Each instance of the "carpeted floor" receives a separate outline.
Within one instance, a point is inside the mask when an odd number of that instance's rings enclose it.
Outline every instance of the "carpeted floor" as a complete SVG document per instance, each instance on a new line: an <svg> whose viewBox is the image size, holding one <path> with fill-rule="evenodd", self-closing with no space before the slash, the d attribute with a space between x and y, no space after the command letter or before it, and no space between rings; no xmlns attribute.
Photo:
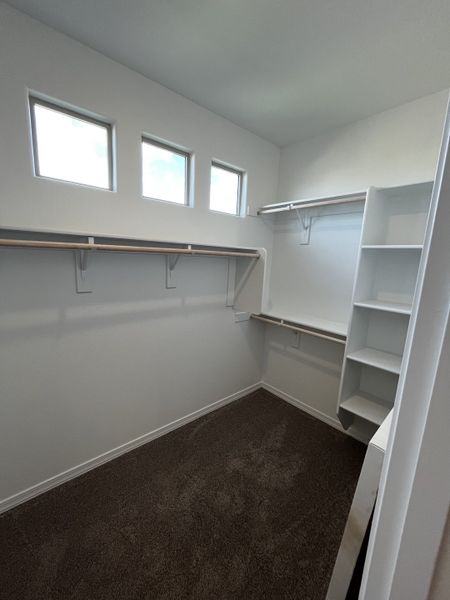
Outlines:
<svg viewBox="0 0 450 600"><path fill-rule="evenodd" d="M260 390L94 470L11 511L0 517L0 600L210 600L267 599L324 600L331 573L366 447L266 392Z"/></svg>

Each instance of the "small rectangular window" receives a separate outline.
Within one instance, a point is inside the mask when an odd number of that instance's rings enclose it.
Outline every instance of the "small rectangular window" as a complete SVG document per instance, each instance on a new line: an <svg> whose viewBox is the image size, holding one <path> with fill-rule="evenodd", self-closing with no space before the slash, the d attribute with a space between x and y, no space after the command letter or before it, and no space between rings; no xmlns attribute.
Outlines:
<svg viewBox="0 0 450 600"><path fill-rule="evenodd" d="M190 157L189 153L167 145L142 137L142 192L144 197L179 204L188 204L188 196Z"/></svg>
<svg viewBox="0 0 450 600"><path fill-rule="evenodd" d="M243 174L239 171L217 163L213 162L211 166L210 201L210 209L216 211L234 215L239 215L241 211L242 179Z"/></svg>
<svg viewBox="0 0 450 600"><path fill-rule="evenodd" d="M30 97L30 105L35 175L104 189L111 190L113 178L112 169L112 129L111 124L90 117L37 98Z"/></svg>

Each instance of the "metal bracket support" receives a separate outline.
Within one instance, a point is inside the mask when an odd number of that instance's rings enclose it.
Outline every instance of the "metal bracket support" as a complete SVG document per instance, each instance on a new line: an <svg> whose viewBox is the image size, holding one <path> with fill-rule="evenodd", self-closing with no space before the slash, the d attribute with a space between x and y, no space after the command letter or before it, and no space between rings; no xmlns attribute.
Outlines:
<svg viewBox="0 0 450 600"><path fill-rule="evenodd" d="M226 299L226 307L233 307L235 302L236 275L236 257L229 257L228 260L227 286Z"/></svg>
<svg viewBox="0 0 450 600"><path fill-rule="evenodd" d="M180 255L166 255L166 289L176 289L176 281L174 271L180 257Z"/></svg>
<svg viewBox="0 0 450 600"><path fill-rule="evenodd" d="M238 311L236 313L235 311L234 317L235 323L237 323L245 321L249 321L251 312L250 314L249 312Z"/></svg>
<svg viewBox="0 0 450 600"><path fill-rule="evenodd" d="M92 293L92 283L88 275L88 271L89 257L91 250L75 250L75 260L76 282L76 289L77 293ZM94 244L94 237L88 237L88 243Z"/></svg>
<svg viewBox="0 0 450 600"><path fill-rule="evenodd" d="M312 217L309 215L299 214L300 209L295 207L291 205L291 208L295 210L295 211L300 228L301 239L300 240L300 245L310 245L311 230L312 222Z"/></svg>
<svg viewBox="0 0 450 600"><path fill-rule="evenodd" d="M299 349L300 345L300 341L301 333L297 331L291 331L291 340L290 345L292 348Z"/></svg>

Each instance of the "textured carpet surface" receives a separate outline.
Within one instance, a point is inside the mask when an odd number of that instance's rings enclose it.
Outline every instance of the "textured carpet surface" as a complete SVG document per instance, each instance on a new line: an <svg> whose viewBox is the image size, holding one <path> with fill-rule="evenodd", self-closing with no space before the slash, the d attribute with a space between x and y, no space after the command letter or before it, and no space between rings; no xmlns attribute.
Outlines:
<svg viewBox="0 0 450 600"><path fill-rule="evenodd" d="M264 391L260 390L119 458L0 516L0 600L162 600L195 599L204 600L269 599L324 600L330 577L366 447Z"/></svg>

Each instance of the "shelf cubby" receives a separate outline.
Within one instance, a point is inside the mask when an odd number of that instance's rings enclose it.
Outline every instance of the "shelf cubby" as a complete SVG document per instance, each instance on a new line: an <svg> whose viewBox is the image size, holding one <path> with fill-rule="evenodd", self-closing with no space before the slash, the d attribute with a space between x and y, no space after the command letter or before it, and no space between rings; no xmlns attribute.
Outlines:
<svg viewBox="0 0 450 600"><path fill-rule="evenodd" d="M391 310L395 312L410 312L410 308L414 294L421 254L415 251L394 249L390 248L385 250L363 249L360 258L360 265L355 293L355 303L374 302L387 303L387 307L380 305L379 310Z"/></svg>
<svg viewBox="0 0 450 600"><path fill-rule="evenodd" d="M408 316L403 314L371 310L363 307L359 307L354 310L347 349L347 359L352 361L371 366L397 374L400 372L401 363L409 321Z"/></svg>
<svg viewBox="0 0 450 600"><path fill-rule="evenodd" d="M381 244L398 245L419 245L423 244L432 188L432 182L408 185L393 188L377 189L372 190L372 202L368 203L366 225L363 232L362 245L376 245Z"/></svg>
<svg viewBox="0 0 450 600"><path fill-rule="evenodd" d="M394 403L398 379L397 375L366 364L347 361L345 368L345 379L342 391L340 406L340 414L343 424L348 427L353 421L353 417L357 416L376 425L380 425L391 409Z"/></svg>
<svg viewBox="0 0 450 600"><path fill-rule="evenodd" d="M376 425L380 426L389 413L392 408L392 404L386 403L374 396L368 393L359 391L341 404L341 408L353 415L359 417Z"/></svg>

